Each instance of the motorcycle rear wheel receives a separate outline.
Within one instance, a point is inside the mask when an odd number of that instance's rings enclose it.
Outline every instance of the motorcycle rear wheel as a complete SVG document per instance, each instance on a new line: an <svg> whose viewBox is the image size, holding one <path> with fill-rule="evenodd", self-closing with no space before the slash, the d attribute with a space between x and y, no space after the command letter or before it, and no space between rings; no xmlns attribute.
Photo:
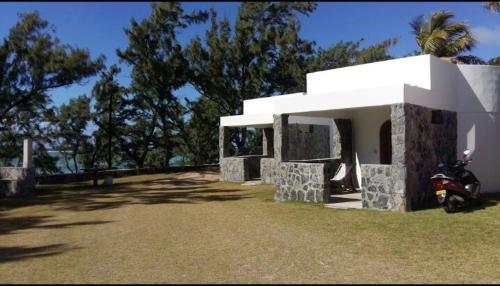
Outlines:
<svg viewBox="0 0 500 286"><path fill-rule="evenodd" d="M457 200L452 196L448 198L447 198L444 204L444 210L448 213L455 213L457 209Z"/></svg>

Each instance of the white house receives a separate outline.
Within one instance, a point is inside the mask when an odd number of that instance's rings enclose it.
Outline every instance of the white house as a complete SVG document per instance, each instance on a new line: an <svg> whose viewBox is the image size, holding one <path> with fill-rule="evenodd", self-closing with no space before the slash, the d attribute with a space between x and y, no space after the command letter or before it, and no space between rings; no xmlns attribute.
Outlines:
<svg viewBox="0 0 500 286"><path fill-rule="evenodd" d="M307 74L307 92L276 96L243 101L243 115L220 117L220 154L221 180L243 181L253 177L260 177L264 183L275 183L277 200L301 200L319 202L327 202L331 191L330 180L340 163L345 163L349 166L355 188L361 190L364 207L399 210L418 209L434 198L429 179L439 161L450 162L458 157L464 149L471 149L473 161L470 168L482 183L482 192L500 192L500 121L499 114L500 100L500 67L481 65L469 65L453 64L430 55L422 55L311 73ZM231 127L245 127L264 128L263 156L248 156L228 157L227 146L227 134Z"/></svg>

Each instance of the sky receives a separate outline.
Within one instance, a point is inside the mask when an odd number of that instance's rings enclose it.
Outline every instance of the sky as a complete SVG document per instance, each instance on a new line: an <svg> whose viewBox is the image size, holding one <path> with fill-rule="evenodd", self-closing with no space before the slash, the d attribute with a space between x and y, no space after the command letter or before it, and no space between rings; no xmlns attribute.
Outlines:
<svg viewBox="0 0 500 286"><path fill-rule="evenodd" d="M469 24L478 42L472 53L486 60L500 55L500 14L494 14L485 10L482 6L482 2L319 2L316 10L307 17L301 16L302 29L300 34L303 38L315 41L318 47L326 48L340 41L356 41L363 38L363 47L396 36L400 42L389 50L392 56L403 56L417 49L414 37L408 24L414 17L420 14L428 15L438 10L445 9L456 14L455 20L464 21ZM56 33L62 42L81 48L88 48L94 58L101 54L106 55L106 65L119 64L115 49L126 49L127 39L122 29L129 27L131 18L138 20L148 17L151 11L151 5L147 2L1 2L0 7L0 39L6 37L10 28L19 20L17 14L37 10L41 16L56 28ZM82 84L76 84L68 88L60 88L49 92L54 104L58 106L82 94L89 95L98 76L89 79ZM226 16L234 24L239 2L183 2L184 11L189 12L195 9L204 9L215 8L220 17ZM190 26L179 35L180 42L184 45L197 34L203 38L209 23ZM122 71L118 78L119 82L126 87L130 82L129 72L131 68L119 63ZM194 99L199 95L188 85L175 93L179 96Z"/></svg>

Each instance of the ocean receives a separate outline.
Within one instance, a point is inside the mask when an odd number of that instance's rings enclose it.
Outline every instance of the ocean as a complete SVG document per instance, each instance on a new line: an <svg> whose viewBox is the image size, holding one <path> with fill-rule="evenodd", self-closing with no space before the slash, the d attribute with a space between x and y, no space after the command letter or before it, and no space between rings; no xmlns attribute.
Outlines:
<svg viewBox="0 0 500 286"><path fill-rule="evenodd" d="M58 159L56 164L59 169L60 169L61 173L71 173L69 169L68 169L63 156L59 151L48 151L49 155L54 157ZM182 157L178 155L176 155L170 159L170 165L173 166L180 165L182 162ZM121 166L117 166L117 168L125 168L124 164ZM70 162L70 167L73 167L73 162ZM78 165L79 170L81 170L82 166Z"/></svg>

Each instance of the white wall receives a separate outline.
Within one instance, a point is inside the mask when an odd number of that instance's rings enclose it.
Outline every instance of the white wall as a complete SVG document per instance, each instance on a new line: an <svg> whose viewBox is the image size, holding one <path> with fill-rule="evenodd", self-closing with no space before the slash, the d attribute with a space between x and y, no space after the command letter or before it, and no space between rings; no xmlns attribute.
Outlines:
<svg viewBox="0 0 500 286"><path fill-rule="evenodd" d="M450 63L433 56L430 58L431 62L431 67L430 71L431 77L431 90L435 108L443 109L452 111L456 110L457 102L457 79L459 72L456 64Z"/></svg>
<svg viewBox="0 0 500 286"><path fill-rule="evenodd" d="M396 85L375 87L373 88L354 88L348 91L340 91L331 93L307 95L289 100L277 100L275 109L278 114L316 112L340 109L356 108L370 106L381 106L404 102L404 96L405 84L398 84Z"/></svg>
<svg viewBox="0 0 500 286"><path fill-rule="evenodd" d="M314 117L302 116L296 116L290 115L288 119L288 123L291 124L306 124L319 125L323 125L332 126L332 122L331 118Z"/></svg>
<svg viewBox="0 0 500 286"><path fill-rule="evenodd" d="M243 101L243 112L245 115L250 114L262 114L266 113L271 114L276 114L276 102L278 101L286 100L286 101L301 97L305 95L304 93L292 93L294 94L289 94L274 96L265 97L261 98L246 100Z"/></svg>
<svg viewBox="0 0 500 286"><path fill-rule="evenodd" d="M380 137L380 129L383 123L391 118L391 109L389 105L384 106L370 107L363 108L338 110L327 113L323 113L322 116L328 116L331 118L338 118L351 119L353 135L353 159L356 165L356 187L361 186L361 173L360 164L380 164Z"/></svg>
<svg viewBox="0 0 500 286"><path fill-rule="evenodd" d="M380 164L380 152L379 147L380 137L379 139L380 132L380 128L385 121L390 119L390 106L380 106L382 107L354 109L352 113L352 123L354 138L353 137L354 145L354 154L360 164Z"/></svg>
<svg viewBox="0 0 500 286"><path fill-rule="evenodd" d="M458 82L457 80L458 102L458 112L499 112L500 80L500 67L479 65L457 65L460 72Z"/></svg>
<svg viewBox="0 0 500 286"><path fill-rule="evenodd" d="M431 89L430 68L430 55L423 55L422 56L410 57L348 67L316 72L307 74L307 95L329 93L357 89L403 84L414 85L422 88Z"/></svg>
<svg viewBox="0 0 500 286"><path fill-rule="evenodd" d="M461 154L464 149L470 149L473 151L472 156L473 161L469 167L482 183L482 191L487 192L500 192L500 118L499 107L500 85L500 67L473 65L458 65L459 72L459 77L457 89L458 95L457 157Z"/></svg>
<svg viewBox="0 0 500 286"><path fill-rule="evenodd" d="M469 149L473 151L472 156L473 160L468 168L477 176L481 183L483 192L500 192L500 118L499 113L459 113L457 130L458 135L457 142L457 159L465 149Z"/></svg>

